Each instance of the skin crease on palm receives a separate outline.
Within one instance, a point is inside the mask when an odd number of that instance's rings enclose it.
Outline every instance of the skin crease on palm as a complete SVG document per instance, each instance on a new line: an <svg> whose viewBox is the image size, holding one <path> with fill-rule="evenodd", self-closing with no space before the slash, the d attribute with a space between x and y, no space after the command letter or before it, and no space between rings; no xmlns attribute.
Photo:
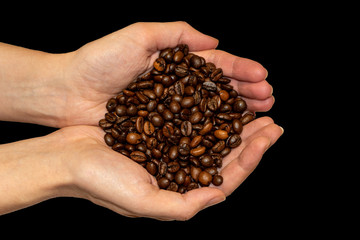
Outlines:
<svg viewBox="0 0 360 240"><path fill-rule="evenodd" d="M258 164L266 150L274 144L283 133L283 129L274 123L270 117L263 117L256 119L245 126L241 134L242 144L225 157L220 172L224 179L223 184L218 187L213 186L196 189L183 194L159 189L156 180L142 167L128 158L114 151L104 143L104 131L96 125L106 112L106 102L117 94L140 75L150 70L161 49L187 43L191 52L203 57L208 62L213 62L217 67L221 67L225 76L231 79L231 84L246 101L250 111L259 112L268 111L275 104L271 85L266 81L267 71L262 65L252 60L239 57L217 49L218 40L199 32L183 21L171 23L136 23L85 45L73 52L51 56L60 65L57 69L63 79L52 84L61 85L54 96L61 96L61 104L51 107L52 102L59 102L50 99L48 112L54 111L58 117L52 123L42 122L46 125L62 128L49 135L31 140L27 140L8 145L14 147L23 144L21 149L34 149L33 144L47 149L51 146L53 159L52 164L58 161L59 167L56 173L47 177L61 177L62 185L51 190L50 193L27 202L22 205L7 208L2 212L9 212L53 197L62 196L78 197L86 199L126 216L133 217L147 217L163 220L187 220L203 209L223 201L248 177ZM51 159L48 155L44 156L44 151L39 151L38 159Z"/></svg>

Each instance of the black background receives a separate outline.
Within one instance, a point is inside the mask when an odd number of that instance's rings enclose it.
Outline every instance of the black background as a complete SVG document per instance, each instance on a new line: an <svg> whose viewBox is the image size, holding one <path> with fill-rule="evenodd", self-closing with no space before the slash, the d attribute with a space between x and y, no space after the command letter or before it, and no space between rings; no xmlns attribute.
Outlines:
<svg viewBox="0 0 360 240"><path fill-rule="evenodd" d="M76 6L55 3L51 6L17 6L1 7L7 14L0 17L1 22L0 41L33 49L56 53L72 51L91 41L138 21L186 21L199 31L220 39L219 49L260 62L269 72L268 81L273 87L276 100L274 107L268 113L259 113L258 116L271 116L274 121L285 129L285 133L273 147L266 152L260 164L248 178L225 202L202 211L187 222L161 222L156 220L140 218L127 218L83 199L63 198L53 199L0 217L0 229L5 231L14 226L24 229L31 235L45 235L44 230L49 230L54 235L71 233L91 236L97 233L121 237L126 233L137 234L152 233L150 235L163 237L163 230L168 230L175 236L188 236L190 232L225 235L229 233L240 237L244 234L292 237L302 235L307 236L312 231L321 229L320 223L329 216L322 199L324 180L315 178L319 172L316 162L324 160L319 156L324 147L318 144L318 134L322 132L319 120L311 114L323 104L321 98L312 98L320 80L316 67L322 56L321 40L316 37L326 32L327 26L323 20L316 22L307 22L316 14L315 10L295 4L289 6L263 5L248 5L222 2L201 3L194 7L194 3L177 2L174 4L155 2L145 6L141 3L130 5L121 2L109 4L95 2ZM20 123L0 122L0 142L5 143L45 135L57 129L40 126ZM23 231L10 231L16 235ZM315 45L317 51L311 51Z"/></svg>

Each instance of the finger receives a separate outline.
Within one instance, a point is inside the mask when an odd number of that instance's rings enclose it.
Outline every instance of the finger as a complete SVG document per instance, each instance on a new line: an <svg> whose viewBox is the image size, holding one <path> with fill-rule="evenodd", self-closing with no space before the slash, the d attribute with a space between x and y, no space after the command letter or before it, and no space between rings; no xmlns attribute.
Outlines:
<svg viewBox="0 0 360 240"><path fill-rule="evenodd" d="M220 172L223 177L223 184L219 187L227 196L231 194L235 189L239 187L242 182L246 179L255 168L261 160L262 156L270 144L270 140L265 137L259 137L252 142L247 146L243 150L238 158L232 161Z"/></svg>
<svg viewBox="0 0 360 240"><path fill-rule="evenodd" d="M224 192L227 195L231 194L251 173L255 168L257 166L266 150L276 142L279 137L283 134L283 129L275 124L269 124L253 134L243 141L242 145L243 149L239 155L232 160L222 169L221 174L224 178L224 183L220 187Z"/></svg>
<svg viewBox="0 0 360 240"><path fill-rule="evenodd" d="M268 73L266 69L259 63L255 61L248 59L239 57L223 51L219 50L208 50L204 51L194 53L205 58L207 62L213 62L217 67L222 68L224 75L233 79L241 81L252 82L258 82L266 79Z"/></svg>
<svg viewBox="0 0 360 240"><path fill-rule="evenodd" d="M256 119L245 125L242 132L240 136L244 142L239 147L232 149L231 153L223 159L223 168L225 168L234 158L238 157L240 153L241 153L245 146L245 140L249 138L257 132L269 125L274 123L273 119L269 117L262 117Z"/></svg>
<svg viewBox="0 0 360 240"><path fill-rule="evenodd" d="M143 215L158 219L165 220L188 220L201 210L207 207L215 204L225 200L225 195L221 190L214 188L205 187L197 189L192 190L184 194L179 193L161 189L159 189L155 186L151 186L153 189L151 194L147 194L146 199L143 201L145 205L143 206L141 211Z"/></svg>
<svg viewBox="0 0 360 240"><path fill-rule="evenodd" d="M218 40L210 36L204 34L198 31L185 22L153 23L136 23L127 27L126 31L132 31L132 37L136 37L136 41L139 42L151 53L170 47L174 47L179 44L188 44L190 51L196 51L208 49L214 49L218 44Z"/></svg>
<svg viewBox="0 0 360 240"><path fill-rule="evenodd" d="M232 79L230 83L234 88L240 95L241 96L253 99L260 100L264 100L272 96L273 90L272 86L265 80L258 82L246 82L234 80Z"/></svg>
<svg viewBox="0 0 360 240"><path fill-rule="evenodd" d="M247 104L247 108L249 111L256 112L265 112L270 110L274 104L275 102L275 97L273 96L270 97L264 100L251 99L243 97Z"/></svg>

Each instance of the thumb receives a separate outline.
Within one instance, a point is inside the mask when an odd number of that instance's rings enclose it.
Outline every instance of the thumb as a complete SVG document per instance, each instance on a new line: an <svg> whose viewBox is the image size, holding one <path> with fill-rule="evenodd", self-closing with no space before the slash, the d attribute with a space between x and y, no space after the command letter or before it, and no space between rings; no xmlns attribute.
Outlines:
<svg viewBox="0 0 360 240"><path fill-rule="evenodd" d="M197 51L210 49L214 49L218 44L218 40L210 36L204 34L198 31L185 22L181 22L158 23L151 22L153 23L146 22L136 23L129 26L123 30L129 31L130 36L136 37L137 41L141 41L142 45L146 47L151 54L159 50L164 49L168 47L174 47L179 44L187 44L191 51Z"/></svg>

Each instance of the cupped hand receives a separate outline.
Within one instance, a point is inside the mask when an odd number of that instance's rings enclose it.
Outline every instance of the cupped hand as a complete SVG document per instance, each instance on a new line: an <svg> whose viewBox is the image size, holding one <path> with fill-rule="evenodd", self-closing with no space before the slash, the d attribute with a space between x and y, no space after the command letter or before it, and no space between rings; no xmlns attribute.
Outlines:
<svg viewBox="0 0 360 240"><path fill-rule="evenodd" d="M126 157L114 151L103 142L103 133L100 128L91 126L77 126L64 128L55 132L66 146L61 154L65 160L66 171L72 180L66 195L84 198L126 216L135 217L148 217L163 220L187 220L206 207L216 204L222 201L236 189L256 167L265 152L282 135L282 129L274 123L271 118L264 117L255 120L244 127L242 134L243 143L224 158L223 165L219 172L224 178L223 184L218 187L212 186L195 189L183 194L161 189L160 190L154 177L147 172L145 168Z"/></svg>
<svg viewBox="0 0 360 240"><path fill-rule="evenodd" d="M141 74L151 69L154 61L158 56L159 51L168 47L174 47L179 44L188 44L191 51L205 58L207 62L212 62L218 67L222 68L225 76L229 77L232 81L231 83L246 100L250 111L266 111L270 109L275 101L272 95L272 88L265 79L267 75L265 68L255 61L235 56L219 50L214 50L219 42L212 37L202 34L184 22L174 22L170 23L136 23L85 45L76 51L67 54L64 60L64 80L70 92L66 93L66 100L62 115L61 127L81 124L90 125L97 125L98 121L103 118L106 111L105 105L108 100L116 95Z"/></svg>

